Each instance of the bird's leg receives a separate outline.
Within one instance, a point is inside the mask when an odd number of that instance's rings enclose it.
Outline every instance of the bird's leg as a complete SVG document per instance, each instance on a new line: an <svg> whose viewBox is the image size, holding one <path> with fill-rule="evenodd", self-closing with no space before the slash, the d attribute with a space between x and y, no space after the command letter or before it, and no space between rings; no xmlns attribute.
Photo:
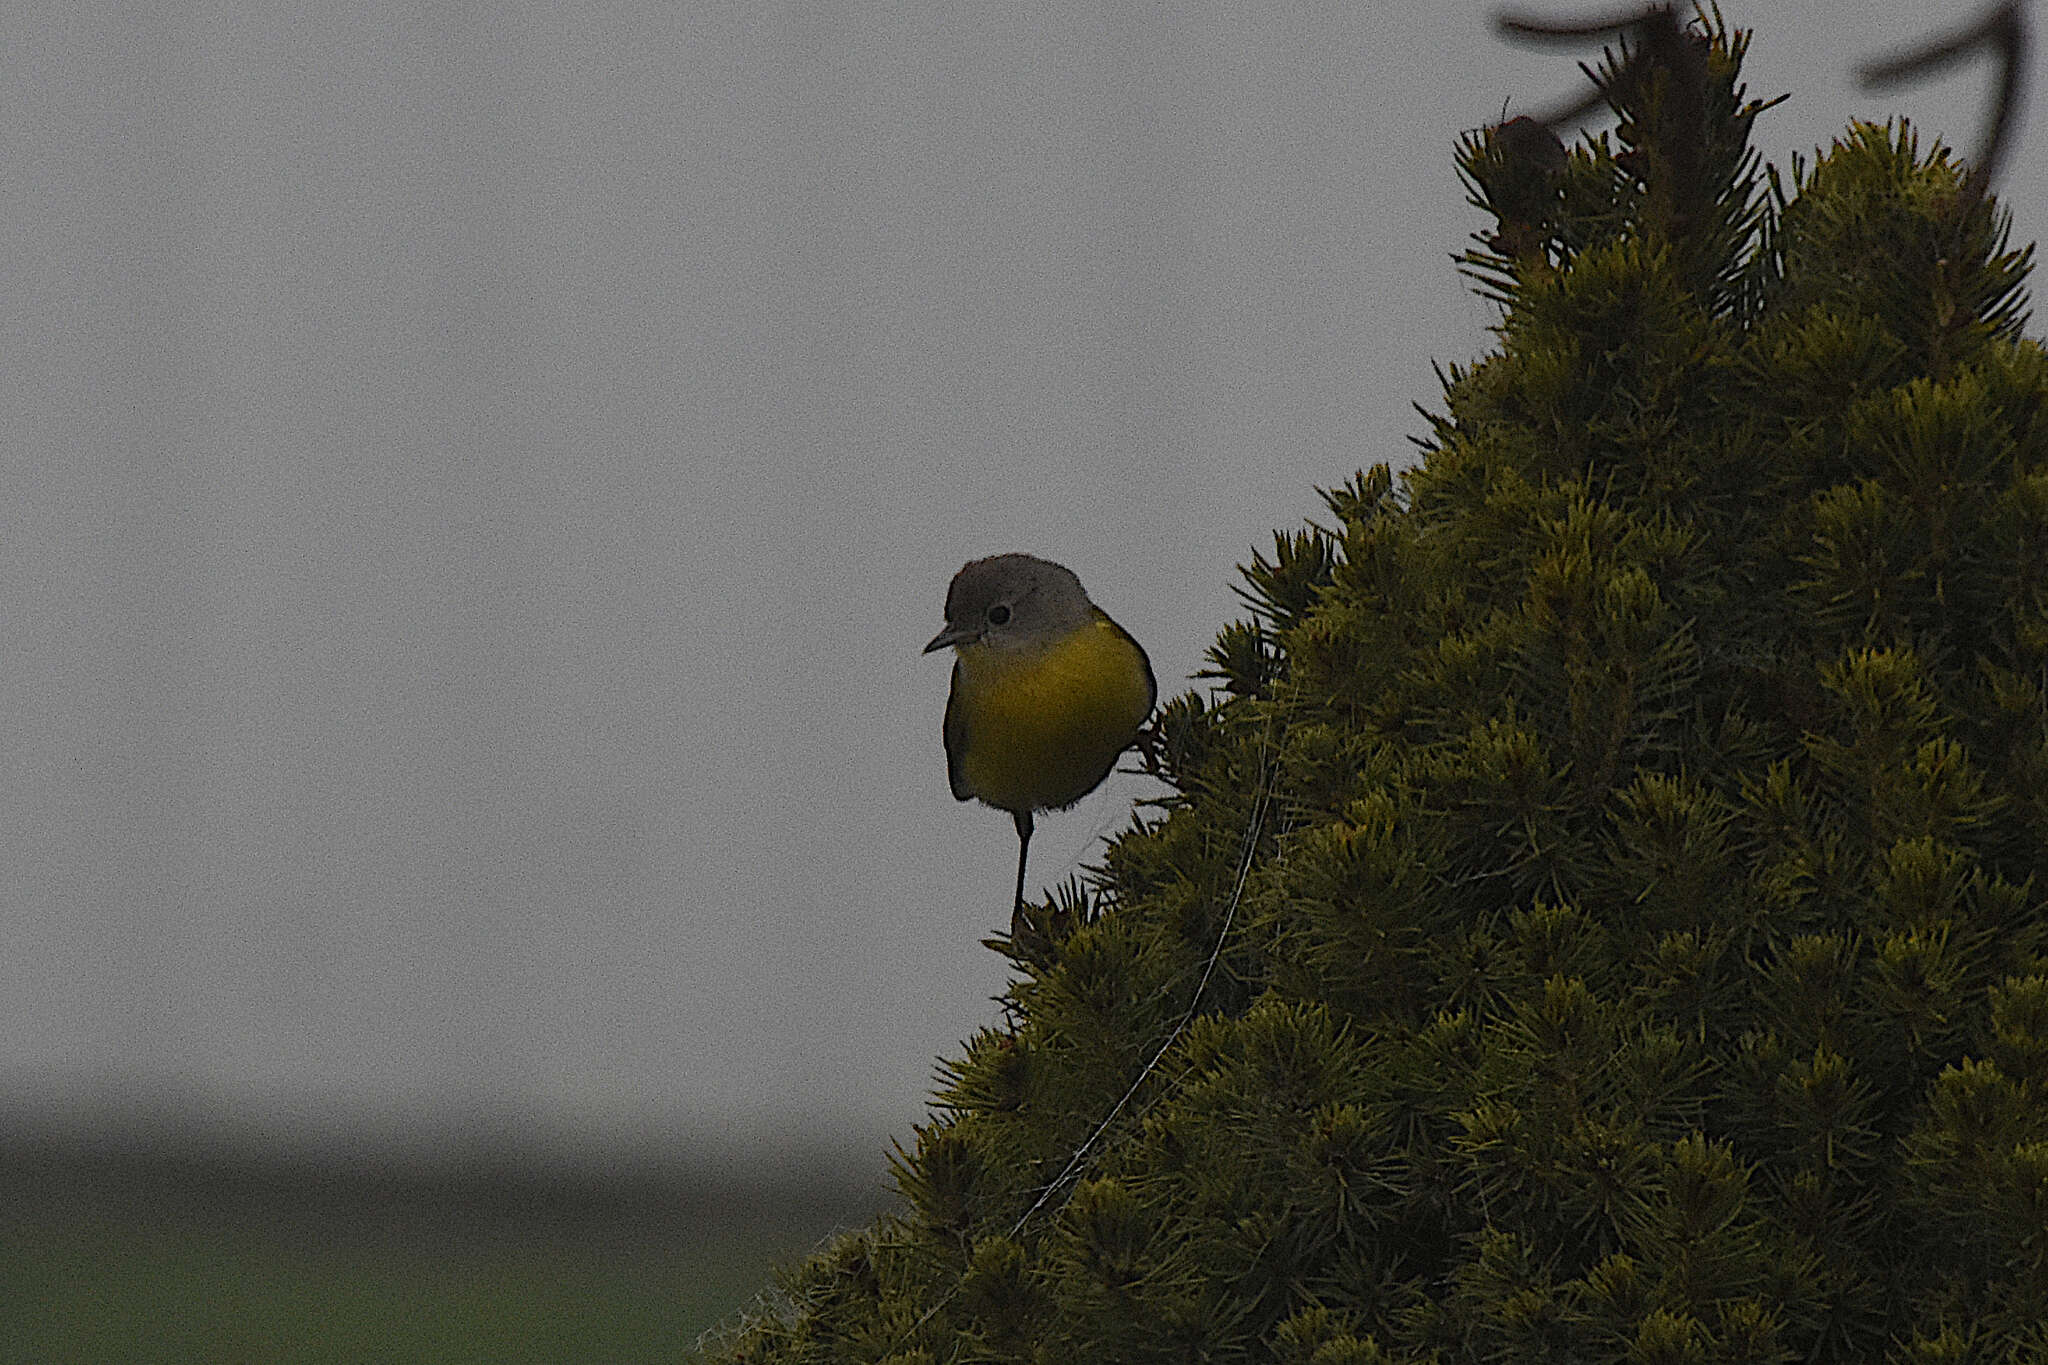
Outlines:
<svg viewBox="0 0 2048 1365"><path fill-rule="evenodd" d="M1013 907L1020 912L1024 904L1024 892L1028 846L1034 828L1033 817L1029 810L1028 811L1012 812L1019 838L1019 858Z"/></svg>

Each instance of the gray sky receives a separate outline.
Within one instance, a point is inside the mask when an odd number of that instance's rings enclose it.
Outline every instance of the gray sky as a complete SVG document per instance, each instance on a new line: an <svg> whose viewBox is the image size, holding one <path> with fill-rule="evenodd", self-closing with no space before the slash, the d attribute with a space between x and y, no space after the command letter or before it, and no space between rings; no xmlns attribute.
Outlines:
<svg viewBox="0 0 2048 1365"><path fill-rule="evenodd" d="M1478 4L748 4L16 6L0 29L1 595L7 629L0 678L0 1119L114 1111L176 1117L290 1144L432 1143L457 1133L547 1148L681 1140L878 1157L921 1113L933 1057L991 1018L1004 965L977 941L1004 922L1015 840L1006 816L950 799L937 734L948 668L920 651L963 559L1013 549L1061 559L1148 648L1170 693L1235 610L1232 567L1362 464L1406 458L1439 362L1482 353L1491 316L1447 259L1479 227L1450 163L1459 131L1576 93L1575 54L1502 44ZM1795 93L1758 131L1780 164L1861 116L1900 112L1965 147L1977 138L1988 67L1900 96L1856 93L1852 65L1975 13L1974 5L1725 4L1757 36L1751 94ZM1150 788L1119 777L1075 811L1041 820L1033 887L1069 875ZM2024 241L2040 233L2048 155L2026 119L2003 186Z"/></svg>

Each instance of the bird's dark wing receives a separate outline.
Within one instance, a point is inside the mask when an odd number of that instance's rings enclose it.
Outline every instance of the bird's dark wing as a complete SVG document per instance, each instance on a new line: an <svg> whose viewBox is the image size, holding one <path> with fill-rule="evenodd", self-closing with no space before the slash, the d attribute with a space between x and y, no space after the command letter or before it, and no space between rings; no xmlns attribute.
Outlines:
<svg viewBox="0 0 2048 1365"><path fill-rule="evenodd" d="M1156 680L1148 654L1133 635L1097 607L1095 613L1130 645L1137 655L1145 673L1148 691L1147 714L1157 702L1158 689Z"/></svg>
<svg viewBox="0 0 2048 1365"><path fill-rule="evenodd" d="M960 666L956 660L943 723L943 740L947 757L949 782L953 795L960 801L971 800L975 794L967 787L964 768L967 739L965 715L959 699L961 689Z"/></svg>

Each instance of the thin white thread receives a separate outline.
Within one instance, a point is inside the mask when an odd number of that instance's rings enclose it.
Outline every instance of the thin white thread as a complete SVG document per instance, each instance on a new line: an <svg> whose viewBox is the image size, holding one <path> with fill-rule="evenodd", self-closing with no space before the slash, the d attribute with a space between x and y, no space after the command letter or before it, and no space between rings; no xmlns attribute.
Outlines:
<svg viewBox="0 0 2048 1365"><path fill-rule="evenodd" d="M1056 883L1046 883L1048 891L1055 884L1062 885L1077 874L1093 871L1086 861L1090 850L1106 840L1111 830L1122 821L1129 812L1131 805L1138 803L1134 800L1126 803L1108 802L1108 813L1095 824L1087 838L1082 842L1075 853L1065 861ZM1133 769L1118 769L1115 776L1144 775Z"/></svg>
<svg viewBox="0 0 2048 1365"><path fill-rule="evenodd" d="M1053 1181L1043 1188L1036 1201L1020 1216L1007 1235L1013 1240L1026 1224L1074 1174L1083 1163L1091 1148L1107 1131L1191 1023L1216 966L1240 904L1270 798L1262 752L1260 784L1243 844L1235 885L1214 945L1185 1013L1105 1118L1074 1151L1067 1165Z"/></svg>
<svg viewBox="0 0 2048 1365"><path fill-rule="evenodd" d="M1068 1164L1009 1229L1007 1237L1014 1240L1030 1220L1082 1165L1091 1148L1105 1133L1191 1023L1218 962L1243 894L1271 798L1271 769L1268 763L1270 722L1262 734L1258 786L1251 815L1243 839L1239 867L1223 921L1188 1006L1180 1020L1106 1117L1073 1152ZM923 1312L891 1345L892 1351L914 1337L936 1314L958 1297L964 1285L964 1276Z"/></svg>

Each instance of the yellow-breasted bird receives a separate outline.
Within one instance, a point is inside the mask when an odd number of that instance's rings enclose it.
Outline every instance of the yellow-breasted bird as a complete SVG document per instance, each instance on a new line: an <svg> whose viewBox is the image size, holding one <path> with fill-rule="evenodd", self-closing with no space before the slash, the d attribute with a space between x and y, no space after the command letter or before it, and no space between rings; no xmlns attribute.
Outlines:
<svg viewBox="0 0 2048 1365"><path fill-rule="evenodd" d="M947 594L944 629L924 647L927 653L949 646L957 652L943 728L951 790L958 800L976 799L1012 814L1020 843L1015 904L1022 907L1026 862L1036 811L1069 808L1105 780L1121 753L1135 742L1156 701L1156 684L1148 657L1133 637L1091 602L1075 574L1059 564L1024 554L1006 554L970 561L953 577Z"/></svg>

